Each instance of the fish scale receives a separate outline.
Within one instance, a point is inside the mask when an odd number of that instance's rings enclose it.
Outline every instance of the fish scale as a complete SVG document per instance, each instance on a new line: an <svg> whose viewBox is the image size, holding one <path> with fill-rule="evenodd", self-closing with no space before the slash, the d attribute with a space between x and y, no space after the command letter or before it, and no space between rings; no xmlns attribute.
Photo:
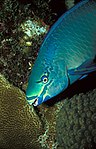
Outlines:
<svg viewBox="0 0 96 149"><path fill-rule="evenodd" d="M27 100L29 104L34 104L32 105L37 106L46 101L57 95L63 91L70 85L79 79L80 80L87 76L90 72L96 71L96 0L84 0L79 3L74 7L60 17L55 24L51 27L44 40L40 48L38 56L32 69L31 75L30 75L26 92Z"/></svg>

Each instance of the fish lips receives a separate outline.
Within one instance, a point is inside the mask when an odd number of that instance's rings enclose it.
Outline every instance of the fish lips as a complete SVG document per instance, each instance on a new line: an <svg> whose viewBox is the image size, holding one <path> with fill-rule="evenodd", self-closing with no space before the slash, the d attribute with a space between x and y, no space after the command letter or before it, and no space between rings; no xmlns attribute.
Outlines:
<svg viewBox="0 0 96 149"><path fill-rule="evenodd" d="M37 106L46 101L51 98L50 97L48 94L44 99L43 96L38 96L40 97L37 96L27 97L27 102L28 100L29 105Z"/></svg>
<svg viewBox="0 0 96 149"><path fill-rule="evenodd" d="M34 96L28 97L27 95L27 100L30 106L31 105L37 106L38 104L38 96Z"/></svg>

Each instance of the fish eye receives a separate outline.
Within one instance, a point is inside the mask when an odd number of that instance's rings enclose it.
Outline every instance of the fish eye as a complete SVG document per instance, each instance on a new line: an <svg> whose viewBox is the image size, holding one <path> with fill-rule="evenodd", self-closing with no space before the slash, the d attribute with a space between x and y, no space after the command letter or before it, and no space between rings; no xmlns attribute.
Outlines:
<svg viewBox="0 0 96 149"><path fill-rule="evenodd" d="M41 77L41 80L44 84L48 82L48 76L45 75Z"/></svg>

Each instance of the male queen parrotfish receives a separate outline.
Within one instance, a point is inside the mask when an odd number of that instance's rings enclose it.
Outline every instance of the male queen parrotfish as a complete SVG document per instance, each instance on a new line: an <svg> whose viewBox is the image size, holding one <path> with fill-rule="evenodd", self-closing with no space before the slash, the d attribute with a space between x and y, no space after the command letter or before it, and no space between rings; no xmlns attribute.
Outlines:
<svg viewBox="0 0 96 149"><path fill-rule="evenodd" d="M53 25L48 33L45 38L40 48L40 50L37 58L34 65L30 76L26 93L28 103L31 105L32 104L35 106L39 105L44 102L50 99L66 89L67 87L76 81L83 78L93 71L96 71L96 0L83 0L74 7L60 17L57 22Z"/></svg>

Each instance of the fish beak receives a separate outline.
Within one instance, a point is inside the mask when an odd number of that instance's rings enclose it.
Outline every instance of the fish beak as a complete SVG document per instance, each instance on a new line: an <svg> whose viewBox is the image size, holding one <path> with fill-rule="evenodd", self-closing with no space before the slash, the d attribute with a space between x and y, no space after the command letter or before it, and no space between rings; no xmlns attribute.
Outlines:
<svg viewBox="0 0 96 149"><path fill-rule="evenodd" d="M31 99L27 97L27 102L28 100L29 105L37 106L38 104L38 97L35 98L30 100Z"/></svg>
<svg viewBox="0 0 96 149"><path fill-rule="evenodd" d="M30 106L31 104L31 106L34 105L32 106L37 106L46 101L51 98L50 97L49 95L45 96L45 99L44 96L40 95L42 96L36 96L28 97L27 95L27 100Z"/></svg>
<svg viewBox="0 0 96 149"><path fill-rule="evenodd" d="M33 106L37 106L38 104L38 98L35 98L32 104Z"/></svg>

